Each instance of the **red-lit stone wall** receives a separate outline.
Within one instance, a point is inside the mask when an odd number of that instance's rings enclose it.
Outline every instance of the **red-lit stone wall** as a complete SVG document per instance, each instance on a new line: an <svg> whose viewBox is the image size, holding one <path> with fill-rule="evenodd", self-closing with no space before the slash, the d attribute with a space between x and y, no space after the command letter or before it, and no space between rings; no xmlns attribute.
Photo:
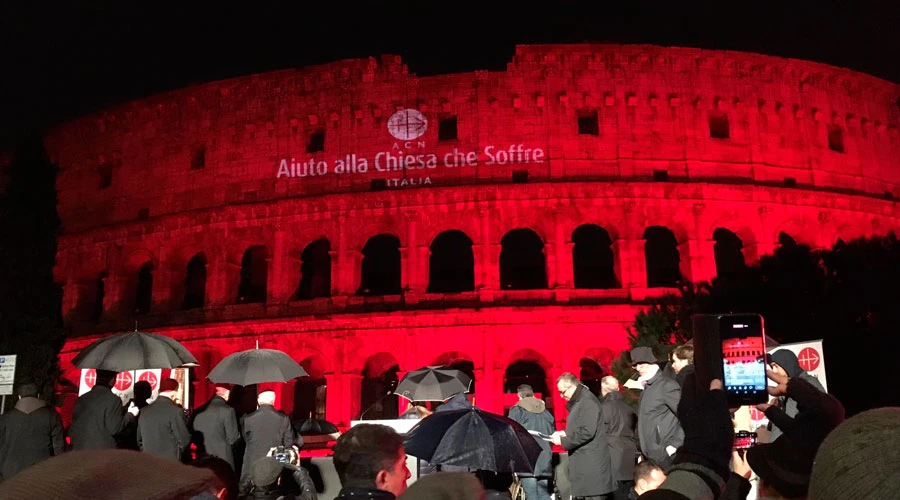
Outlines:
<svg viewBox="0 0 900 500"><path fill-rule="evenodd" d="M506 71L416 77L394 55L256 75L206 84L121 105L65 124L45 138L52 159L59 163L59 210L63 223L56 274L65 287L63 311L75 336L64 349L64 363L92 338L133 324L129 301L138 268L147 261L154 267L152 311L140 317L140 324L184 341L201 359L200 375L231 351L251 347L255 341L284 349L301 361L317 354L327 367L329 419L345 424L358 414L361 369L372 356L388 351L405 371L458 354L475 363L479 406L500 411L504 369L517 358L537 361L552 380L562 371L577 371L580 358L589 357L608 369L609 360L627 345L624 329L643 300L666 291L647 287L643 233L648 226L667 226L676 235L682 275L698 282L716 275L712 236L716 228L727 228L741 238L747 263L774 250L781 231L814 248L898 228L893 197L900 196L898 85L851 71L810 62L741 53L641 46L520 46ZM499 289L500 238L515 228L531 228L543 240L549 287L545 290L515 291ZM427 294L430 244L440 232L461 229L474 242L475 292ZM572 232L582 224L598 224L610 233L620 289L584 290L573 288ZM384 233L396 235L401 244L403 294L359 298L361 251L369 237ZM324 237L331 243L332 297L305 301L290 300L300 278L300 255L307 244ZM236 304L241 258L250 245L267 246L268 288L266 304ZM206 305L201 309L180 312L187 262L200 251L207 259ZM419 111L429 122L423 135L407 142L387 133L392 114L405 108ZM378 156L435 155L434 168L380 171L374 164ZM86 323L77 313L104 272L103 318ZM324 176L278 176L283 162L327 164ZM351 155L368 160L367 172L336 173L337 163ZM520 162L491 165L488 155L511 145ZM457 138L439 139L440 121L456 117ZM324 133L324 152L306 152L313 133ZM597 128L578 131L581 118Z"/></svg>

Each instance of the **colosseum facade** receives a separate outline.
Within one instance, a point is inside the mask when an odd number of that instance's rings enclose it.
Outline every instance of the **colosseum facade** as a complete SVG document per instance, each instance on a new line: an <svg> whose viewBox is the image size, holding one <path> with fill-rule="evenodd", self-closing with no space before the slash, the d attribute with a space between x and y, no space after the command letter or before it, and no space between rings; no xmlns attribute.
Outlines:
<svg viewBox="0 0 900 500"><path fill-rule="evenodd" d="M499 413L513 401L512 389L526 379L545 395L559 419L565 417L562 402L546 390L563 370L596 377L627 344L626 327L646 301L671 291L680 280L703 281L746 265L788 243L827 248L837 241L897 229L896 199L900 196L899 85L853 71L816 63L747 53L649 46L550 45L518 47L506 70L421 77L410 73L398 56L351 60L217 81L129 102L66 123L46 134L46 147L60 170L57 183L62 226L55 273L64 286L63 311L70 337L61 356L69 379L79 380L70 359L84 346L104 335L139 326L181 340L200 359L199 381L224 355L256 345L281 349L300 361L311 376L279 388L280 407L301 417L311 412L344 426L376 402L368 416L390 418L397 405L379 401L393 378L425 365L450 363L474 374L476 405ZM211 394L207 383L194 384L197 405Z"/></svg>

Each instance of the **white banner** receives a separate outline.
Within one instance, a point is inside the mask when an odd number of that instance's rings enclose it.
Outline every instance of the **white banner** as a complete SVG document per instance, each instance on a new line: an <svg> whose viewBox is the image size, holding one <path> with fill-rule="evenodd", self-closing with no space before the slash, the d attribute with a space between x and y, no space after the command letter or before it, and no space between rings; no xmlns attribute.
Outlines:
<svg viewBox="0 0 900 500"><path fill-rule="evenodd" d="M154 400L158 394L161 372L160 368L150 370L141 370L122 372L117 375L115 384L111 391L121 398L124 404L133 398L134 385L135 381L146 381L151 385L152 394L150 401ZM93 369L82 369L81 373L79 389L79 396L91 390L96 382L96 371Z"/></svg>

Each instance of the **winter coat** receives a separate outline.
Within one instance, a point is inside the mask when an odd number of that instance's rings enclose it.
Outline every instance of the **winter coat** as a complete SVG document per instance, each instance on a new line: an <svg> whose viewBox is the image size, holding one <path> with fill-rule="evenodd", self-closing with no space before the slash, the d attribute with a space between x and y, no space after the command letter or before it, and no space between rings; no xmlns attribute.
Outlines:
<svg viewBox="0 0 900 500"><path fill-rule="evenodd" d="M473 406L463 391L453 396L435 410L435 413L464 409L471 409ZM432 465L438 466L440 471L445 472L469 472L473 470L465 466L433 464L427 464L425 468L429 468Z"/></svg>
<svg viewBox="0 0 900 500"><path fill-rule="evenodd" d="M260 488L252 486L252 482L244 488L250 492L243 495L239 496L239 500L317 500L318 496L314 483L307 470L301 467L292 472L292 477L294 481L300 488L300 494L283 494L280 487L268 488ZM245 479L245 483L250 480Z"/></svg>
<svg viewBox="0 0 900 500"><path fill-rule="evenodd" d="M256 411L244 416L242 433L246 446L243 458L241 477L243 479L248 475L255 461L266 456L270 449L277 446L291 447L295 442L293 429L289 418L284 414L278 411L271 405L260 405ZM298 438L298 447L302 445L302 439Z"/></svg>
<svg viewBox="0 0 900 500"><path fill-rule="evenodd" d="M546 408L545 401L532 397L526 397L521 400L509 410L509 418L521 424L526 430L539 432L546 435L552 434L555 430L555 419ZM552 449L547 441L535 435L535 439L542 451L535 465L534 476L551 477L552 473L551 463L552 457ZM520 476L528 477L532 474L520 474Z"/></svg>
<svg viewBox="0 0 900 500"><path fill-rule="evenodd" d="M609 451L600 401L583 385L579 385L567 405L569 412L565 429L566 435L561 438L561 445L568 453L568 478L571 486L570 490L573 497L604 495L615 490L616 486L612 471Z"/></svg>
<svg viewBox="0 0 900 500"><path fill-rule="evenodd" d="M234 409L220 396L214 396L210 401L196 412L192 418L193 442L197 445L198 451L223 459L234 469L235 465L232 446L241 438Z"/></svg>
<svg viewBox="0 0 900 500"><path fill-rule="evenodd" d="M677 410L681 395L681 389L676 381L665 376L660 372L648 380L640 399L638 411L638 429L641 451L643 455L659 464L667 464L672 462L666 447L671 446L677 449L683 444L684 434L677 416Z"/></svg>
<svg viewBox="0 0 900 500"><path fill-rule="evenodd" d="M43 401L34 397L25 397L20 399L12 410L0 417L0 481L11 478L20 471L49 457L63 453L65 449L65 442L60 415Z"/></svg>
<svg viewBox="0 0 900 500"><path fill-rule="evenodd" d="M124 430L127 424L135 419L127 412L120 398L111 392L111 388L107 386L95 385L91 390L78 398L74 404L70 429L71 444L74 450L91 449L115 449L117 444L115 436Z"/></svg>
<svg viewBox="0 0 900 500"><path fill-rule="evenodd" d="M637 449L634 439L634 434L637 417L634 410L624 401L620 392L611 392L602 399L602 414L607 433L607 438L610 449L610 457L615 481L632 481L637 455Z"/></svg>
<svg viewBox="0 0 900 500"><path fill-rule="evenodd" d="M159 396L153 403L143 408L138 419L137 440L142 451L161 457L180 460L182 452L189 446L191 436L186 423L183 409L166 396Z"/></svg>
<svg viewBox="0 0 900 500"><path fill-rule="evenodd" d="M826 392L824 388L816 377L812 376L802 368L796 355L791 351L784 349L780 349L771 354L772 361L779 364L791 378L799 378L806 381L821 392ZM796 417L799 412L797 401L787 396L778 397L778 405L788 417ZM775 442L773 441L784 433L776 424L772 423L769 425L771 432L770 442Z"/></svg>

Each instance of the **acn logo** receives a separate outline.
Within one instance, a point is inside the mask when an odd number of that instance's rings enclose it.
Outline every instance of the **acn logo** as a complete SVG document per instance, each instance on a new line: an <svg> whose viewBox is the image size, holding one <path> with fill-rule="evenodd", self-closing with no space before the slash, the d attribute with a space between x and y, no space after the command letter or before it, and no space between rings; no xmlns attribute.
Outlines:
<svg viewBox="0 0 900 500"><path fill-rule="evenodd" d="M428 122L426 117L420 111L413 109L403 109L396 112L388 119L387 126L388 132L395 138L402 141L407 141L416 139L420 137L426 132Z"/></svg>

